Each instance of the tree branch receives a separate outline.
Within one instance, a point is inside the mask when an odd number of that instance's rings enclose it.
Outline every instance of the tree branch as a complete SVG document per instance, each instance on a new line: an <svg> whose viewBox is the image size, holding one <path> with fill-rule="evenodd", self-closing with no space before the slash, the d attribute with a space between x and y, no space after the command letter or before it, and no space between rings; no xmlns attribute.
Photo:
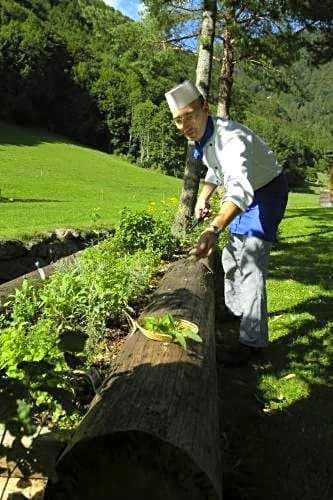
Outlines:
<svg viewBox="0 0 333 500"><path fill-rule="evenodd" d="M200 36L200 33L195 33L193 34L187 35L180 37L178 37L166 40L163 40L164 43L172 43L181 41L187 39L189 39Z"/></svg>
<svg viewBox="0 0 333 500"><path fill-rule="evenodd" d="M171 7L176 10L188 12L201 12L203 9L200 8L196 9L185 8L185 7L174 5L176 4L171 3L170 6Z"/></svg>

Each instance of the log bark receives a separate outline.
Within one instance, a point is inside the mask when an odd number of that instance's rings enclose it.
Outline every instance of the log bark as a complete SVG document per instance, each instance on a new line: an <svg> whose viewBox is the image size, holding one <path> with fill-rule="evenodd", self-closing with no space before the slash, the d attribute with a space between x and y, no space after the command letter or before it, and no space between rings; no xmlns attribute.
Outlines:
<svg viewBox="0 0 333 500"><path fill-rule="evenodd" d="M48 484L45 500L135 499L140 500L188 500L221 499L221 465L220 461L215 350L214 280L211 262L178 261L164 277L142 316L156 316L168 313L192 321L198 325L202 343L193 342L186 351L176 344L163 343L150 340L137 330L129 335L112 368L111 373L100 394L94 400L90 408L58 462L57 470L58 482Z"/></svg>

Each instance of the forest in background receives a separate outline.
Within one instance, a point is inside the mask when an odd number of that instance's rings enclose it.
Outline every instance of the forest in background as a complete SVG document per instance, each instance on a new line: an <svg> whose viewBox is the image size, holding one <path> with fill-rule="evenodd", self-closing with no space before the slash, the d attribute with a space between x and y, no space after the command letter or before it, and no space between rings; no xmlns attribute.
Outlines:
<svg viewBox="0 0 333 500"><path fill-rule="evenodd" d="M145 2L150 9L141 22L131 20L100 0L0 0L0 119L22 125L41 126L92 147L115 154L121 154L144 167L157 169L166 174L182 177L184 169L186 145L173 126L164 97L165 90L186 78L194 80L197 56L195 46L166 41L165 30L150 4L159 3L152 1ZM327 171L326 152L332 150L333 122L333 64L328 50L320 49L318 58L309 49L312 34L304 32L304 48L297 55L297 60L280 71L277 61L273 67L274 74L258 67L257 71L249 71L247 65L240 63L235 70L230 115L232 119L245 123L261 135L276 153L281 164L287 169L292 188L301 186L305 180L316 181L317 172ZM212 110L216 110L218 64L216 56L213 65L210 98ZM276 54L275 61L287 59L286 55ZM215 54L222 50L217 39ZM290 61L295 61L295 54L290 54Z"/></svg>

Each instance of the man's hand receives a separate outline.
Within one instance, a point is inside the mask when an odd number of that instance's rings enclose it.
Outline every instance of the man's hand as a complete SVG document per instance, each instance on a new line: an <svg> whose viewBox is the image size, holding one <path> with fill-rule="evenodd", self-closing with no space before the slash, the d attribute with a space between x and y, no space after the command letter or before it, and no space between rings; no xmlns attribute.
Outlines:
<svg viewBox="0 0 333 500"><path fill-rule="evenodd" d="M205 257L210 256L215 248L218 237L212 231L208 229L201 234L197 243L195 247L188 253L192 256L197 260Z"/></svg>
<svg viewBox="0 0 333 500"><path fill-rule="evenodd" d="M196 204L195 209L195 215L196 219L199 219L204 220L210 216L212 212L210 209L210 205L206 199L201 197L199 197Z"/></svg>

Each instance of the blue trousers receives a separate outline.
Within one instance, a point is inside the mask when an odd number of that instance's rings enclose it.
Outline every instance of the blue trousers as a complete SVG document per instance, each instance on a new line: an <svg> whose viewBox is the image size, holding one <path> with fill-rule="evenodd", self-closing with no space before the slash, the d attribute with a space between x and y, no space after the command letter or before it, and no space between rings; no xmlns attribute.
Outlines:
<svg viewBox="0 0 333 500"><path fill-rule="evenodd" d="M232 313L241 318L239 342L254 347L267 347L268 343L268 319L267 310L266 277L269 256L273 243L264 240L257 237L230 233L229 240L222 254L222 263L225 275L224 282L225 288L224 292L225 296L225 303Z"/></svg>

